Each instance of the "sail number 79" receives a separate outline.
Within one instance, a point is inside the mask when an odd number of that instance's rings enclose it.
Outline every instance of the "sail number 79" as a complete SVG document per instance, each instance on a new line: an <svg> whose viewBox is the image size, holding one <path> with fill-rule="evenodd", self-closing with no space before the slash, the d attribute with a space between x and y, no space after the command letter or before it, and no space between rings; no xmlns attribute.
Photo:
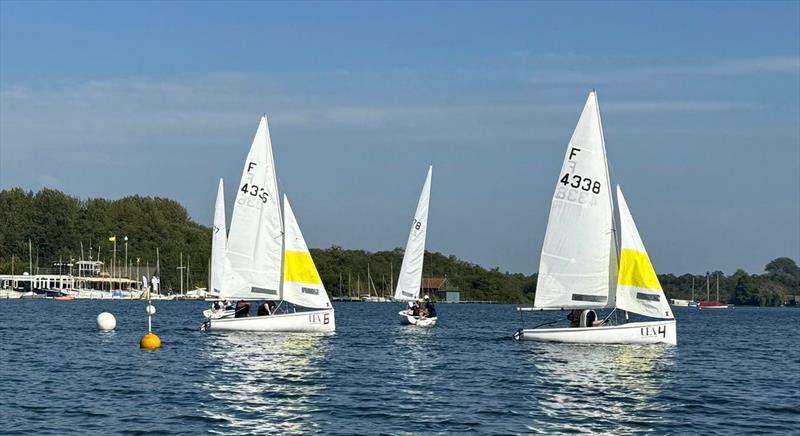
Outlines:
<svg viewBox="0 0 800 436"><path fill-rule="evenodd" d="M561 178L559 183L563 184L565 186L569 186L573 188L578 188L584 191L590 191L596 194L600 194L601 185L599 181L593 181L589 178L585 178L580 176L576 174L571 175L567 173Z"/></svg>

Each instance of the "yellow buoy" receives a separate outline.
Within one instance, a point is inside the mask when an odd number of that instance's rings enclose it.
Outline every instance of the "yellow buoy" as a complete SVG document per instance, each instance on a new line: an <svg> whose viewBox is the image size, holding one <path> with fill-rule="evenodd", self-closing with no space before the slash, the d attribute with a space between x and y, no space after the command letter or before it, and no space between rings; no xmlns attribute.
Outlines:
<svg viewBox="0 0 800 436"><path fill-rule="evenodd" d="M147 349L153 349L160 348L161 344L160 338L154 333L150 332L141 338L140 343L140 348Z"/></svg>

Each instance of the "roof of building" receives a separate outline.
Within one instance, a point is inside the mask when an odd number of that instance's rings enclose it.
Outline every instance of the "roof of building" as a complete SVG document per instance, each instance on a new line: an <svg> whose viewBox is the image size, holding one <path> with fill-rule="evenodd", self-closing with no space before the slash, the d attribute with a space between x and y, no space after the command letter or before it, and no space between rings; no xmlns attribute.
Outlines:
<svg viewBox="0 0 800 436"><path fill-rule="evenodd" d="M437 290L441 288L446 282L447 278L422 278L421 289L432 289Z"/></svg>

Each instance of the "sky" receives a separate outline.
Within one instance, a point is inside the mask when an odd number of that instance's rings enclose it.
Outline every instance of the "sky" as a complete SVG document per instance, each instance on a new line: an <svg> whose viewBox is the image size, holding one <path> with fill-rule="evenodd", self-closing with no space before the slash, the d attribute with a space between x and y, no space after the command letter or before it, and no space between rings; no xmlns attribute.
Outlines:
<svg viewBox="0 0 800 436"><path fill-rule="evenodd" d="M612 181L621 185L656 271L678 273L744 269L757 274L774 257L788 256L800 261L800 2L189 2L45 2L4 0L0 2L0 188L57 189L81 198L119 198L131 195L168 197L182 203L195 221L210 226L218 178L225 179L228 217L247 151L262 113L269 117L280 188L289 195L308 244L313 247L339 246L375 251L404 246L428 164L434 165L427 249L506 272L536 272L550 204L568 141L590 89L598 91Z"/></svg>

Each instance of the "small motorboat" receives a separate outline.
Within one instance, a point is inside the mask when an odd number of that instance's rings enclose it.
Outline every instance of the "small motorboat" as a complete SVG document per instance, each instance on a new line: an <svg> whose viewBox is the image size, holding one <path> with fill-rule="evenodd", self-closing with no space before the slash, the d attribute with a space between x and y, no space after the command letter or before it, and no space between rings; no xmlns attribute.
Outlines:
<svg viewBox="0 0 800 436"><path fill-rule="evenodd" d="M59 301L70 301L75 300L75 297L71 295L59 295L61 296L57 296L53 297L54 300Z"/></svg>

